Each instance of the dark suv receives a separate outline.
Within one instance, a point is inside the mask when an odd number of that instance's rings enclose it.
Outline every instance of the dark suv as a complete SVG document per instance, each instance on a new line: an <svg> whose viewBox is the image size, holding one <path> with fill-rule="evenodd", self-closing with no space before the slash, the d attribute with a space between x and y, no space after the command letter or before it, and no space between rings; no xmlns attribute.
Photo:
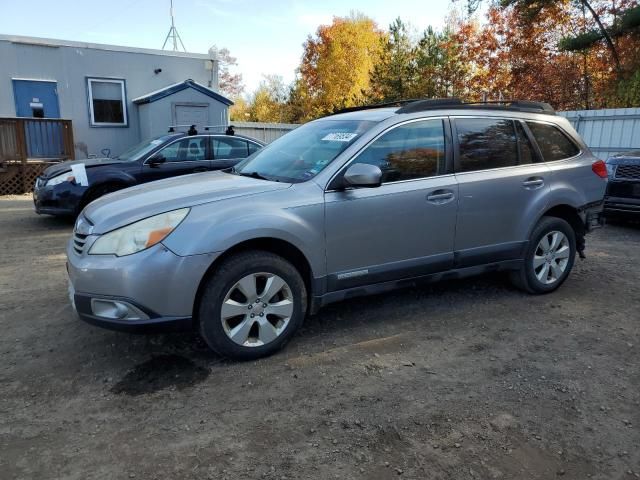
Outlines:
<svg viewBox="0 0 640 480"><path fill-rule="evenodd" d="M55 164L48 168L36 180L33 193L36 214L75 216L90 202L108 193L142 183L182 175L223 169L231 167L264 146L261 142L247 137L216 134L190 135L183 133L173 133L142 142L117 157L71 161Z"/></svg>
<svg viewBox="0 0 640 480"><path fill-rule="evenodd" d="M608 159L606 163L609 176L609 182L607 188L605 199L605 213L608 215L623 216L636 215L640 214L640 150L637 150L619 154Z"/></svg>

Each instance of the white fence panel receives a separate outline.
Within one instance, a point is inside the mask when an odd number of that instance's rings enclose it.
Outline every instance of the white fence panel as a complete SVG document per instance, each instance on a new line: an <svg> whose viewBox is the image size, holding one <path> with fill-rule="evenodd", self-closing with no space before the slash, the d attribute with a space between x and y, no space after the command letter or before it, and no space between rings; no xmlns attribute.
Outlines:
<svg viewBox="0 0 640 480"><path fill-rule="evenodd" d="M622 108L618 109L589 110L557 112L567 118L582 137L595 155L600 158L604 159L621 152L640 149L640 108Z"/></svg>
<svg viewBox="0 0 640 480"><path fill-rule="evenodd" d="M231 121L230 124L234 126L235 133L257 139L266 143L270 143L280 137L299 126L298 124L272 123L250 122L237 122Z"/></svg>

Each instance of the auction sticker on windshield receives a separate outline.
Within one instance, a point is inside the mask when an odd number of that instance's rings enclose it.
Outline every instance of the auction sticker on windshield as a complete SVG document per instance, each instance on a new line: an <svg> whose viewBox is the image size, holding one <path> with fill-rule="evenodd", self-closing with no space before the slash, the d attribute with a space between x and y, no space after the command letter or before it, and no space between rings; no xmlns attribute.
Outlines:
<svg viewBox="0 0 640 480"><path fill-rule="evenodd" d="M335 132L327 134L322 140L325 141L349 142L359 134L354 133L344 132Z"/></svg>

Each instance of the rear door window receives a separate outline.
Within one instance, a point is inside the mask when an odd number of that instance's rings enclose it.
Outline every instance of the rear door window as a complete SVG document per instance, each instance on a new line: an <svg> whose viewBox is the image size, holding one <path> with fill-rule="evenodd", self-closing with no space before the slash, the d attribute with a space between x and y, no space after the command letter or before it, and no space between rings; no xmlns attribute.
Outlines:
<svg viewBox="0 0 640 480"><path fill-rule="evenodd" d="M235 138L213 138L214 160L237 159L248 157L248 151L247 142L243 140Z"/></svg>
<svg viewBox="0 0 640 480"><path fill-rule="evenodd" d="M518 164L518 147L513 120L486 118L455 118L455 124L459 146L459 162L456 171L463 172L478 171L497 168L513 166Z"/></svg>
<svg viewBox="0 0 640 480"><path fill-rule="evenodd" d="M188 137L173 143L163 149L159 152L165 159L166 162L172 162L195 161L205 160L206 156L206 139L202 137Z"/></svg>
<svg viewBox="0 0 640 480"><path fill-rule="evenodd" d="M253 154L261 148L261 146L250 141L246 143L248 143L248 147L249 155Z"/></svg>
<svg viewBox="0 0 640 480"><path fill-rule="evenodd" d="M535 122L526 122L532 133L545 161L554 161L566 159L578 155L580 150L568 137L555 126L547 124Z"/></svg>

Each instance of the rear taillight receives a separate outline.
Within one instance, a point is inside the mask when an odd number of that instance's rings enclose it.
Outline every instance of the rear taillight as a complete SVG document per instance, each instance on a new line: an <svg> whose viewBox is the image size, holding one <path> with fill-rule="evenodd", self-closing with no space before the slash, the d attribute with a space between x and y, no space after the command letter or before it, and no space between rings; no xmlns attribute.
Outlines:
<svg viewBox="0 0 640 480"><path fill-rule="evenodd" d="M598 160L592 164L592 171L597 175L602 178L607 178L608 176L606 165L604 161L600 160Z"/></svg>

